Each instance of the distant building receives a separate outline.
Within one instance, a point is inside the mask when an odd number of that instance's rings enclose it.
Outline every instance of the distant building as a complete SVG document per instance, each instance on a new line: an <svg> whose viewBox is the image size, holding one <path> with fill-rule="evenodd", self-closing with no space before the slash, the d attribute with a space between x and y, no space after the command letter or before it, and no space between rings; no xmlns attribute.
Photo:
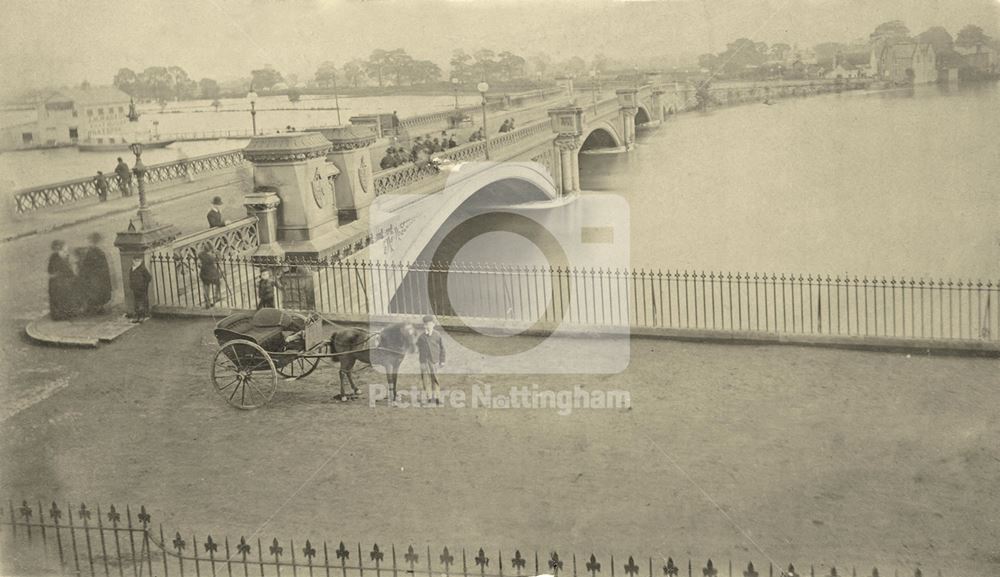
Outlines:
<svg viewBox="0 0 1000 577"><path fill-rule="evenodd" d="M998 59L996 51L989 45L984 43L977 43L973 45L959 45L957 43L954 47L955 51L963 56L967 65L980 71L987 72L996 72L998 65Z"/></svg>
<svg viewBox="0 0 1000 577"><path fill-rule="evenodd" d="M897 84L917 84L932 83L938 81L938 75L935 51L933 45L926 43L918 43L908 40L895 41L883 39L878 39L872 44L869 72L873 77Z"/></svg>
<svg viewBox="0 0 1000 577"><path fill-rule="evenodd" d="M71 145L81 140L94 139L98 136L116 138L125 132L128 124L128 111L131 97L114 87L90 87L82 88L60 89L38 103L35 113L35 120L4 127L0 139L0 146L6 149Z"/></svg>

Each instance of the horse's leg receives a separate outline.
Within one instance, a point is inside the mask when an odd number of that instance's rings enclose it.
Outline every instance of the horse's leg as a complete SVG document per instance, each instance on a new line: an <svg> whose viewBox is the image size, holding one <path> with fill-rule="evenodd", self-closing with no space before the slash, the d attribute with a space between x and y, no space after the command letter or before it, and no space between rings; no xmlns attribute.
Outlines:
<svg viewBox="0 0 1000 577"><path fill-rule="evenodd" d="M346 394L345 385L350 384L351 388L356 392L356 388L353 383L350 372L354 365L355 360L352 356L348 355L341 358L340 371L340 395L342 400L346 400L347 396Z"/></svg>
<svg viewBox="0 0 1000 577"><path fill-rule="evenodd" d="M397 392L397 383L399 363L390 360L385 364L387 383L389 390L389 395L390 403L395 403Z"/></svg>

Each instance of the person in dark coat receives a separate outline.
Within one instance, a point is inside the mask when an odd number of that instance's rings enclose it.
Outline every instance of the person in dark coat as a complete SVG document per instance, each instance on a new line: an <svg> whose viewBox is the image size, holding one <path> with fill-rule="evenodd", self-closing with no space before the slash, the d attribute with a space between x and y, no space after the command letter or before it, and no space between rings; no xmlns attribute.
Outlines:
<svg viewBox="0 0 1000 577"><path fill-rule="evenodd" d="M260 277L257 284L258 300L258 304L257 309L268 308L276 308L275 301L275 291L276 287L280 287L279 283L271 277L271 270L265 269L260 272Z"/></svg>
<svg viewBox="0 0 1000 577"><path fill-rule="evenodd" d="M207 218L210 228L223 227L229 223L224 218L221 212L221 207L223 204L223 199L219 196L215 196L213 199L211 208L207 214Z"/></svg>
<svg viewBox="0 0 1000 577"><path fill-rule="evenodd" d="M149 316L149 307L148 288L152 278L150 273L144 264L143 258L139 256L133 256L132 263L128 277L129 287L132 293L135 307L135 313L133 318L133 322L140 322Z"/></svg>
<svg viewBox="0 0 1000 577"><path fill-rule="evenodd" d="M221 270L219 266L217 257L214 251L210 246L206 244L198 255L199 267L199 277L204 286L205 302L205 308L209 308L221 300L220 281L221 283Z"/></svg>
<svg viewBox="0 0 1000 577"><path fill-rule="evenodd" d="M95 179L95 189L100 202L106 202L107 200L109 189L109 184L102 171L97 171L97 175Z"/></svg>
<svg viewBox="0 0 1000 577"><path fill-rule="evenodd" d="M56 240L51 243L51 253L48 264L49 286L48 284L50 317L54 320L64 320L72 318L79 313L77 277L70 262L68 250L64 242L60 240Z"/></svg>
<svg viewBox="0 0 1000 577"><path fill-rule="evenodd" d="M79 280L82 291L84 310L89 314L99 314L110 301L112 296L112 289L110 268L105 254L99 245L102 240L101 234L95 232L89 236L90 246L84 250L79 265Z"/></svg>
<svg viewBox="0 0 1000 577"><path fill-rule="evenodd" d="M425 399L429 403L440 405L440 387L437 377L437 368L444 366L446 356L441 334L435 330L435 324L433 316L428 315L423 317L424 332L420 334L417 341L422 385Z"/></svg>
<svg viewBox="0 0 1000 577"><path fill-rule="evenodd" d="M122 197L131 196L131 188L132 174L131 170L121 157L118 157L118 161L115 170L116 175L118 179L118 184Z"/></svg>

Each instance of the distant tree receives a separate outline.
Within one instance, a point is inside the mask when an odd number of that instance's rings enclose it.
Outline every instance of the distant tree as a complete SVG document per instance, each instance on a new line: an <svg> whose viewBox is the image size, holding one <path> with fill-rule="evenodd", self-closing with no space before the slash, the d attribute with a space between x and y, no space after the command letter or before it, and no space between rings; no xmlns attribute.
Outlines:
<svg viewBox="0 0 1000 577"><path fill-rule="evenodd" d="M699 67L713 72L719 65L719 58L716 54L706 53L698 56L698 63Z"/></svg>
<svg viewBox="0 0 1000 577"><path fill-rule="evenodd" d="M910 31L903 21L899 20L894 20L885 22L876 27L875 31L870 36L870 40L889 39L905 39L910 37Z"/></svg>
<svg viewBox="0 0 1000 577"><path fill-rule="evenodd" d="M197 88L197 84L190 78L185 70L178 66L171 66L167 68L167 73L170 79L171 90L173 99L190 99L195 95Z"/></svg>
<svg viewBox="0 0 1000 577"><path fill-rule="evenodd" d="M581 77L587 74L588 71L586 62L580 56L574 56L560 64L556 67L564 74L577 77Z"/></svg>
<svg viewBox="0 0 1000 577"><path fill-rule="evenodd" d="M478 78L488 81L492 79L498 69L498 64L496 60L496 55L493 50L483 48L476 51L473 55L476 71Z"/></svg>
<svg viewBox="0 0 1000 577"><path fill-rule="evenodd" d="M283 78L281 74L272 68L268 67L251 71L251 81L253 86L257 88L266 90L271 88L278 83L283 82Z"/></svg>
<svg viewBox="0 0 1000 577"><path fill-rule="evenodd" d="M286 84L290 87L295 87L299 86L299 78L298 74L294 73L286 73L284 76L284 80Z"/></svg>
<svg viewBox="0 0 1000 577"><path fill-rule="evenodd" d="M131 96L138 96L139 82L138 75L132 70L128 68L120 68L114 78L113 85L120 90Z"/></svg>
<svg viewBox="0 0 1000 577"><path fill-rule="evenodd" d="M928 43L933 45L936 53L949 51L953 48L954 40L950 33L944 27L938 26L934 26L916 36L916 40L922 43Z"/></svg>
<svg viewBox="0 0 1000 577"><path fill-rule="evenodd" d="M605 72L610 69L610 58L602 53L598 53L600 54L595 55L592 61L591 69L600 72Z"/></svg>
<svg viewBox="0 0 1000 577"><path fill-rule="evenodd" d="M473 58L462 49L455 49L449 62L450 70L450 74L452 78L456 78L463 83L467 83L476 79L475 73L473 69Z"/></svg>
<svg viewBox="0 0 1000 577"><path fill-rule="evenodd" d="M955 39L955 44L962 46L974 46L980 44L990 44L992 39L986 35L981 27L974 25L967 25L960 30Z"/></svg>
<svg viewBox="0 0 1000 577"><path fill-rule="evenodd" d="M394 76L396 86L401 86L409 68L413 65L414 59L401 48L397 48L387 52L385 58L387 71Z"/></svg>
<svg viewBox="0 0 1000 577"><path fill-rule="evenodd" d="M208 78L202 78L198 84L200 97L204 99L216 99L220 93L220 88L216 80Z"/></svg>
<svg viewBox="0 0 1000 577"><path fill-rule="evenodd" d="M440 79L442 72L439 66L434 62L427 60L414 60L405 71L405 75L411 84L424 84L436 81Z"/></svg>
<svg viewBox="0 0 1000 577"><path fill-rule="evenodd" d="M719 54L720 65L725 72L730 75L737 75L744 72L750 67L757 67L764 63L766 57L759 49L757 43L750 39L746 38L740 38L728 44L725 52Z"/></svg>
<svg viewBox="0 0 1000 577"><path fill-rule="evenodd" d="M526 60L522 57L508 51L504 51L499 54L497 63L500 73L508 80L512 80L516 78L523 78L525 74Z"/></svg>
<svg viewBox="0 0 1000 577"><path fill-rule="evenodd" d="M355 59L346 63L343 67L343 73L344 77L349 84L355 88L357 88L361 80L365 74L365 65L364 61Z"/></svg>
<svg viewBox="0 0 1000 577"><path fill-rule="evenodd" d="M785 43L777 43L770 46L768 54L770 59L775 60L784 61L788 56L792 50L791 46Z"/></svg>
<svg viewBox="0 0 1000 577"><path fill-rule="evenodd" d="M165 102L174 96L174 79L166 67L158 66L152 66L146 68L143 72L138 75L138 89L140 94L144 97L152 99L158 102Z"/></svg>
<svg viewBox="0 0 1000 577"><path fill-rule="evenodd" d="M83 89L84 90L88 90L91 86L91 84L85 79L80 83L79 88Z"/></svg>
<svg viewBox="0 0 1000 577"><path fill-rule="evenodd" d="M548 54L539 52L529 57L529 62L534 73L544 75L548 73L551 66L551 58Z"/></svg>
<svg viewBox="0 0 1000 577"><path fill-rule="evenodd" d="M296 88L290 88L287 93L287 97L290 102L295 103L299 102L301 97L300 91Z"/></svg>
<svg viewBox="0 0 1000 577"><path fill-rule="evenodd" d="M320 65L315 74L315 79L318 85L325 88L333 85L336 81L337 70L335 64L330 61L325 61Z"/></svg>
<svg viewBox="0 0 1000 577"><path fill-rule="evenodd" d="M377 80L378 85L381 89L384 85L384 79L383 75L388 64L388 51L381 49L376 49L371 53L364 66L366 74L373 80Z"/></svg>
<svg viewBox="0 0 1000 577"><path fill-rule="evenodd" d="M219 109L221 105L221 101L217 98L212 101L211 105L214 109L217 113Z"/></svg>

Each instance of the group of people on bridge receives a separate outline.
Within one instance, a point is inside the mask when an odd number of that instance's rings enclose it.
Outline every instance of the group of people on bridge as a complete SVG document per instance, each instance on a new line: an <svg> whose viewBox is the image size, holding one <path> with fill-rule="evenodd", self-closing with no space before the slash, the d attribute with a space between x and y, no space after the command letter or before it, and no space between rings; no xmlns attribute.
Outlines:
<svg viewBox="0 0 1000 577"><path fill-rule="evenodd" d="M416 138L408 152L403 146L387 147L385 154L380 162L380 166L383 170L393 168L410 163L428 162L433 155L458 146L454 135L442 130L440 136L431 138L429 134Z"/></svg>
<svg viewBox="0 0 1000 577"><path fill-rule="evenodd" d="M98 171L94 181L96 193L100 202L106 202L111 188L112 180L116 183L122 197L132 196L132 171L120 156L118 157L116 166L113 171L114 176L107 176L102 171Z"/></svg>
<svg viewBox="0 0 1000 577"><path fill-rule="evenodd" d="M54 320L67 320L82 316L103 314L112 297L112 286L111 273L106 254L99 246L103 239L101 235L95 232L89 236L89 246L75 249L72 256L64 240L54 240L51 244L51 252L48 263L48 283L50 318Z"/></svg>

